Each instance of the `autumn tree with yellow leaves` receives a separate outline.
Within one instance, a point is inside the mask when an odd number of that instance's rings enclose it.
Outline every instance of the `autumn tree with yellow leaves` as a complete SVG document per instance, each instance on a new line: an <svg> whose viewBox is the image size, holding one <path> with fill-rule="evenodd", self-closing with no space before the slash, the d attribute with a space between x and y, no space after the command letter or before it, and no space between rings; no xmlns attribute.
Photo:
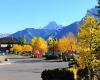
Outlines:
<svg viewBox="0 0 100 80"><path fill-rule="evenodd" d="M20 53L24 52L27 52L32 51L32 46L30 45L22 45L24 46L20 45L16 44L17 45L13 45L13 48L12 46L11 51L15 52L16 53L22 52Z"/></svg>
<svg viewBox="0 0 100 80"><path fill-rule="evenodd" d="M66 37L64 37L60 39L59 38L58 44L58 48L60 52L65 53L68 51L72 53L73 52L77 51L78 50L77 39L71 32L69 32Z"/></svg>
<svg viewBox="0 0 100 80"><path fill-rule="evenodd" d="M39 37L35 43L34 46L36 48L38 48L46 52L48 49L47 43L43 38Z"/></svg>
<svg viewBox="0 0 100 80"><path fill-rule="evenodd" d="M52 53L57 52L58 52L58 40L55 38L49 37L47 41L48 47L48 51L50 52L54 52Z"/></svg>
<svg viewBox="0 0 100 80"><path fill-rule="evenodd" d="M34 50L35 44L38 39L37 37L33 37L31 40L31 44Z"/></svg>
<svg viewBox="0 0 100 80"><path fill-rule="evenodd" d="M22 51L25 52L33 51L32 50L32 46L30 45L23 45L22 47Z"/></svg>
<svg viewBox="0 0 100 80"><path fill-rule="evenodd" d="M74 37L74 34L70 32L69 32L66 37L68 41L68 46L67 50L72 51L73 52L78 51L77 39L75 35Z"/></svg>
<svg viewBox="0 0 100 80"><path fill-rule="evenodd" d="M68 39L65 37L60 39L59 38L58 44L58 48L60 52L65 53L67 51L69 43Z"/></svg>
<svg viewBox="0 0 100 80"><path fill-rule="evenodd" d="M41 37L38 38L34 37L33 37L31 41L31 44L33 48L33 50L32 54L42 54L42 55L46 52L48 51L48 46L46 41Z"/></svg>
<svg viewBox="0 0 100 80"><path fill-rule="evenodd" d="M22 46L17 44L15 45L13 45L13 46L10 50L17 54L18 52L22 52Z"/></svg>
<svg viewBox="0 0 100 80"><path fill-rule="evenodd" d="M81 68L88 68L90 74L88 75L90 75L90 79L93 80L94 78L94 74L96 70L100 70L100 60L97 59L95 55L98 53L94 53L95 49L99 47L97 46L100 46L100 23L97 19L92 16L87 16L84 20L82 25L81 26L81 27L78 33L78 35L80 50L79 48L80 53L78 57L76 58L77 62Z"/></svg>

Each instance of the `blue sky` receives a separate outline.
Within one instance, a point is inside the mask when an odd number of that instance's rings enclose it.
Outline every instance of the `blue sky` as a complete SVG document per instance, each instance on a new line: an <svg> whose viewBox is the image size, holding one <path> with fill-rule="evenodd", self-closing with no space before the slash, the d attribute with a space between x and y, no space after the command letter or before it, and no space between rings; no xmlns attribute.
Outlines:
<svg viewBox="0 0 100 80"><path fill-rule="evenodd" d="M56 24L68 25L76 21L78 21L84 17L87 11L87 10L92 8L97 4L96 0L0 0L0 33L11 33L27 28L38 28L42 27L46 25L51 21L54 21L58 23Z"/></svg>

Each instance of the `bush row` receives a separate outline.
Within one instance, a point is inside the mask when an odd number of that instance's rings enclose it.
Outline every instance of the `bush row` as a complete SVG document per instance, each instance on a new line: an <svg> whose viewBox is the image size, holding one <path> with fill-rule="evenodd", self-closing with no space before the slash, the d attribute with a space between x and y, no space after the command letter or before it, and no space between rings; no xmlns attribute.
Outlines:
<svg viewBox="0 0 100 80"><path fill-rule="evenodd" d="M41 73L41 78L44 80L74 80L74 76L73 72L68 71L70 70L60 69L55 69L53 70L46 70Z"/></svg>
<svg viewBox="0 0 100 80"><path fill-rule="evenodd" d="M41 74L41 78L44 80L75 80L74 77L74 73L68 70L64 69L55 69L51 70L44 70ZM79 69L77 73L77 75L79 79L84 79L82 78L88 79L88 72L87 68L83 69Z"/></svg>

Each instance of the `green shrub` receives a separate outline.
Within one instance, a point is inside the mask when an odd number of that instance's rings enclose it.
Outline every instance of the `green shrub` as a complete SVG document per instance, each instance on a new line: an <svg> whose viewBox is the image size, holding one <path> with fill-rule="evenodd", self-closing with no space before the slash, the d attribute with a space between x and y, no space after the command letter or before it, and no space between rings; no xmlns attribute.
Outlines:
<svg viewBox="0 0 100 80"><path fill-rule="evenodd" d="M44 80L74 80L74 76L73 72L68 71L70 70L60 69L55 69L53 70L46 70L41 73L41 78Z"/></svg>
<svg viewBox="0 0 100 80"><path fill-rule="evenodd" d="M88 77L88 69L86 68L84 69L79 69L77 73L78 76L82 78L83 78L86 77L84 78Z"/></svg>
<svg viewBox="0 0 100 80"><path fill-rule="evenodd" d="M70 61L68 65L69 67L69 68L74 66L72 65L76 65L78 64L74 61Z"/></svg>

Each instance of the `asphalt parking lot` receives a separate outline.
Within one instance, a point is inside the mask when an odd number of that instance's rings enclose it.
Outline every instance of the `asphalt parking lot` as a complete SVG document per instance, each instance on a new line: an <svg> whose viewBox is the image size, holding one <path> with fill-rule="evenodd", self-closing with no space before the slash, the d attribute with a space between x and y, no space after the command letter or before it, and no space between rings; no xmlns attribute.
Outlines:
<svg viewBox="0 0 100 80"><path fill-rule="evenodd" d="M62 68L68 67L68 63L66 62L47 62L43 61L42 63L42 61L38 62L40 61L36 62L32 61L34 62L24 62L26 61L22 62L20 64L20 62L8 64L2 65L0 65L0 80L42 80L41 77L41 72L46 69L49 69Z"/></svg>

